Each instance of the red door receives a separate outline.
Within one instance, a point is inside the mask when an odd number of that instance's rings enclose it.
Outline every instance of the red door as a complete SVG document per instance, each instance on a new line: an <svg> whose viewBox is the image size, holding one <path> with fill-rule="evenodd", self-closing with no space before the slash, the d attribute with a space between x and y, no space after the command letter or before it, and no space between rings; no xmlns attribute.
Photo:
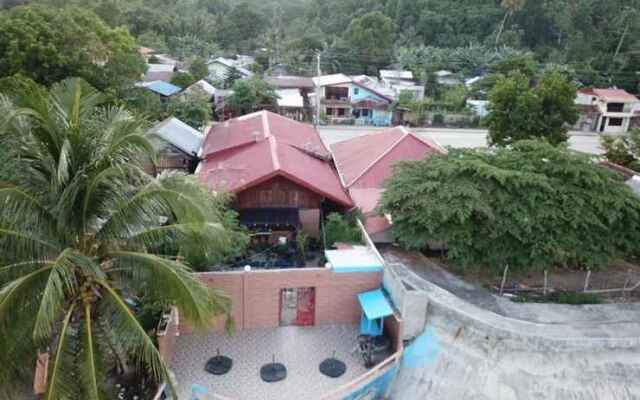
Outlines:
<svg viewBox="0 0 640 400"><path fill-rule="evenodd" d="M296 320L295 325L302 326L310 326L314 325L315 321L315 288L297 288L297 309Z"/></svg>

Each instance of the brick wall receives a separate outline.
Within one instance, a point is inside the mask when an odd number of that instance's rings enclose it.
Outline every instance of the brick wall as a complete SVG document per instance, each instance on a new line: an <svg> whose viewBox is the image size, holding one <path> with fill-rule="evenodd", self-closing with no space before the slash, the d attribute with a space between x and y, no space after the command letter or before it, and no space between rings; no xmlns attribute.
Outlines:
<svg viewBox="0 0 640 400"><path fill-rule="evenodd" d="M381 287L382 273L357 273L337 274L326 268L308 268L267 271L203 273L198 277L210 287L218 289L230 297L232 303L231 314L237 330L279 327L280 290L285 288L314 287L316 292L315 317L315 325L359 323L361 311L356 294ZM216 331L223 328L223 320L221 317L216 323ZM190 332L189 327L181 327L181 332Z"/></svg>

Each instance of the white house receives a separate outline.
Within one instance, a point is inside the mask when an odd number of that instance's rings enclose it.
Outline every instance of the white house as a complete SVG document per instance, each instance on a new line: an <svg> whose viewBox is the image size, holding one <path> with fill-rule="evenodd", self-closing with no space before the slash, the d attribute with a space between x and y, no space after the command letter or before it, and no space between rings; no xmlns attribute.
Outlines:
<svg viewBox="0 0 640 400"><path fill-rule="evenodd" d="M640 117L640 100L636 97L621 89L581 89L579 90L575 101L581 112L578 122L574 125L574 129L586 131L593 131L605 133L624 133L628 131L631 125L632 119Z"/></svg>
<svg viewBox="0 0 640 400"><path fill-rule="evenodd" d="M209 74L208 78L213 81L223 81L228 75L232 69L235 69L243 79L252 77L253 73L246 67L248 66L245 59L236 60L222 57L211 60L208 64Z"/></svg>
<svg viewBox="0 0 640 400"><path fill-rule="evenodd" d="M380 77L383 84L393 90L397 100L401 93L411 93L413 100L422 100L424 97L424 86L417 84L411 71L403 70L380 70Z"/></svg>

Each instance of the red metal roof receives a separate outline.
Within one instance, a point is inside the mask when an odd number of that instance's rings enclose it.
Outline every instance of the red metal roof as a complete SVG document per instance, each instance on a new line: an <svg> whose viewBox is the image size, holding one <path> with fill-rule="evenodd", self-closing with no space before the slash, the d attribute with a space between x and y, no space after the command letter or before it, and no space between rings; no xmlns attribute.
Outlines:
<svg viewBox="0 0 640 400"><path fill-rule="evenodd" d="M363 214L375 213L378 203L383 192L383 189L379 188L350 188L349 193L353 202L359 209Z"/></svg>
<svg viewBox="0 0 640 400"><path fill-rule="evenodd" d="M366 217L364 223L365 230L371 235L386 231L392 227L392 223L388 220L386 216L378 215L370 215Z"/></svg>
<svg viewBox="0 0 640 400"><path fill-rule="evenodd" d="M330 155L323 143L317 131L310 125L295 121L274 113L266 111L261 111L233 119L212 127L208 134L203 147L203 158L221 151L258 142L272 136L276 138L279 143L287 144L321 157L329 157Z"/></svg>
<svg viewBox="0 0 640 400"><path fill-rule="evenodd" d="M335 163L344 186L348 188L352 187L370 171L374 171L377 176L373 178L364 186L368 187L381 188L384 180L391 176L393 172L393 164L398 161L406 161L422 159L426 154L445 151L440 145L420 137L408 131L403 127L398 127L379 133L366 135L332 145L332 151Z"/></svg>
<svg viewBox="0 0 640 400"><path fill-rule="evenodd" d="M344 206L351 206L352 202L340 183L338 175L327 160L323 159L328 153L317 132L311 126L297 122L267 111L262 111L229 121L224 124L213 127L206 139L203 154L203 160L199 172L200 179L214 190L226 190L237 193L277 176L282 176L304 187Z"/></svg>
<svg viewBox="0 0 640 400"><path fill-rule="evenodd" d="M609 101L618 101L629 102L640 101L636 97L621 89L593 89L593 91L596 95Z"/></svg>

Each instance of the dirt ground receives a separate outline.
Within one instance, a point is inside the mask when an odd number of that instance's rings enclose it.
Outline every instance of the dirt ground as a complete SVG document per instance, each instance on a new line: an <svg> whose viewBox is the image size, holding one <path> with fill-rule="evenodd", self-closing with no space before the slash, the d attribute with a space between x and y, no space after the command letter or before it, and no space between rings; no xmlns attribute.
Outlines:
<svg viewBox="0 0 640 400"><path fill-rule="evenodd" d="M588 285L589 290L617 289L625 287L629 288L639 285L636 289L623 296L621 292L603 293L598 293L604 302L640 302L640 265L622 260L614 261L607 269L600 271L592 271L589 278ZM588 271L558 268L548 270L548 289L558 291L580 292L584 290ZM470 271L454 267L445 259L438 257L427 257L432 261L437 263L451 273L458 276L471 283L478 284L490 289L496 290L501 285L502 273L497 274L482 270ZM506 290L517 289L526 291L533 289L542 289L544 285L544 271L525 272L518 272L508 271L505 286Z"/></svg>

